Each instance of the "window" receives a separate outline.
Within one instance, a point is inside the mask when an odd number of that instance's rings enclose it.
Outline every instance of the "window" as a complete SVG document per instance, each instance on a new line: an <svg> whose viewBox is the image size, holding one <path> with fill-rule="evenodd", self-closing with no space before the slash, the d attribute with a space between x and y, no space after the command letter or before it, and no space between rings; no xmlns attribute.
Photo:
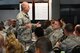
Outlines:
<svg viewBox="0 0 80 53"><path fill-rule="evenodd" d="M31 21L32 19L32 3L29 3L30 9L28 13Z"/></svg>

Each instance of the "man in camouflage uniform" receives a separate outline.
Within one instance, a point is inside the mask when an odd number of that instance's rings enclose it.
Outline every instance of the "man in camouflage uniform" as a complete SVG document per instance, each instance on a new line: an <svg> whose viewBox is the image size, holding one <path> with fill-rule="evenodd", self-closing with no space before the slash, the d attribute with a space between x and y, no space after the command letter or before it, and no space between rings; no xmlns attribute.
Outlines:
<svg viewBox="0 0 80 53"><path fill-rule="evenodd" d="M77 30L78 33L76 36L73 34L74 28L71 24L66 24L65 28L64 29L64 34L68 37L66 39L62 41L61 46L60 44L61 49L67 53L71 53L72 50L75 46L80 45L80 36L78 36L78 34L80 34L80 27L80 25L78 29L79 31L79 32ZM59 44L58 43L58 45L59 45Z"/></svg>
<svg viewBox="0 0 80 53"><path fill-rule="evenodd" d="M53 46L54 47L56 43L63 35L63 31L61 27L61 25L59 21L60 20L56 20L52 21L52 23L53 30L48 36L48 37L51 41Z"/></svg>
<svg viewBox="0 0 80 53"><path fill-rule="evenodd" d="M26 43L29 41L31 41L32 32L31 31L31 22L29 18L28 12L30 8L29 9L29 4L26 2L24 2L21 4L22 10L17 16L17 37L21 43L22 43L26 50Z"/></svg>
<svg viewBox="0 0 80 53"><path fill-rule="evenodd" d="M63 35L63 30L62 29L58 29L54 31L49 34L49 36L48 36L52 43L53 47L54 47L56 43L60 38L61 40L61 38Z"/></svg>
<svg viewBox="0 0 80 53"><path fill-rule="evenodd" d="M70 53L71 49L76 45L74 33L73 35L74 28L73 25L69 23L70 24L66 24L66 26L64 28L64 33L66 37L67 35L67 38L66 39L62 41L61 45L61 49L68 53Z"/></svg>
<svg viewBox="0 0 80 53"><path fill-rule="evenodd" d="M29 20L29 15L28 14L30 7L29 9L29 4L26 2L24 2L21 4L22 10L17 16L17 37L22 44L23 44L26 50L26 46L28 42L29 44L31 42L32 34L32 28L33 26L37 26L38 27L42 25L38 23L36 24L32 24L30 18Z"/></svg>

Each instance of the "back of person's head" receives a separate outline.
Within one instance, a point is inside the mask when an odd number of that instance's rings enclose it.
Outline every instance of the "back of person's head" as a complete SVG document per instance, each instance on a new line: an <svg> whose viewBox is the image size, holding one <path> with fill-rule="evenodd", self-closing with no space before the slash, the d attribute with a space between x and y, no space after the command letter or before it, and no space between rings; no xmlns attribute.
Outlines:
<svg viewBox="0 0 80 53"><path fill-rule="evenodd" d="M48 38L42 37L40 37L36 42L35 48L36 47L35 53L50 53L52 50L52 46L51 42Z"/></svg>
<svg viewBox="0 0 80 53"><path fill-rule="evenodd" d="M73 35L74 29L73 25L69 23L65 25L64 30L64 35L68 36Z"/></svg>
<svg viewBox="0 0 80 53"><path fill-rule="evenodd" d="M72 50L71 53L80 53L80 45L75 46Z"/></svg>
<svg viewBox="0 0 80 53"><path fill-rule="evenodd" d="M67 25L63 28L68 32L73 32L74 30L74 26L71 24L70 23L66 24Z"/></svg>
<svg viewBox="0 0 80 53"><path fill-rule="evenodd" d="M35 36L40 37L44 36L44 32L43 28L39 27L37 27L34 32L35 32Z"/></svg>

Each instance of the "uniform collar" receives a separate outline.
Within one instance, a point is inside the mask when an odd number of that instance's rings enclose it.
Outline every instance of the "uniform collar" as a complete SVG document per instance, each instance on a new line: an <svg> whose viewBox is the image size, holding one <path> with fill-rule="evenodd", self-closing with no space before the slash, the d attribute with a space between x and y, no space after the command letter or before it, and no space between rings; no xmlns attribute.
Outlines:
<svg viewBox="0 0 80 53"><path fill-rule="evenodd" d="M27 15L27 13L25 13L22 11L20 12L24 15Z"/></svg>
<svg viewBox="0 0 80 53"><path fill-rule="evenodd" d="M22 10L21 13L29 19L28 13L24 13Z"/></svg>

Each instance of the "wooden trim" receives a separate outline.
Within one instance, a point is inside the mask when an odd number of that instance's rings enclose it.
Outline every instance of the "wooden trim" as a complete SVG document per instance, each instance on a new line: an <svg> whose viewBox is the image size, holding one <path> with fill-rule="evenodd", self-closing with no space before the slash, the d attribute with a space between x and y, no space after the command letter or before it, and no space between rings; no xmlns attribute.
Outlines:
<svg viewBox="0 0 80 53"><path fill-rule="evenodd" d="M48 2L48 0L44 1L45 0L35 0L35 3L43 3L41 2L46 3ZM33 0L19 0L20 4L21 3L24 1L28 1L26 2L32 3Z"/></svg>

